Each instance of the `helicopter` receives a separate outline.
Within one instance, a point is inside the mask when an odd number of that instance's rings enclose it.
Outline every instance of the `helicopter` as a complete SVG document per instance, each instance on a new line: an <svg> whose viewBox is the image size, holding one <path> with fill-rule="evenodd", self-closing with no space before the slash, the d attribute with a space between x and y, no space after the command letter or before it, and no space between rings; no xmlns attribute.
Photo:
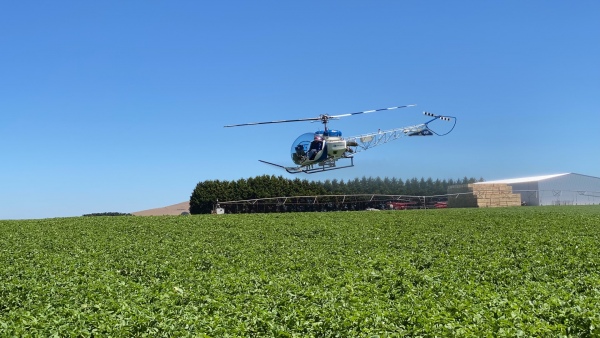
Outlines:
<svg viewBox="0 0 600 338"><path fill-rule="evenodd" d="M456 117L451 116L437 115L427 112L422 112L430 119L420 124L383 131L379 130L375 132L344 138L341 131L328 128L328 123L332 120L337 120L344 117L417 106L413 104L407 105L376 109L338 115L321 114L317 117L296 119L226 125L226 128L234 127L309 121L323 123L323 129L300 135L292 144L290 154L294 166L286 166L261 160L260 162L281 168L292 174L303 173L309 174L352 167L354 166L354 154L405 136L445 136L453 130L456 124ZM438 133L429 127L429 124L437 120L445 121L453 123L448 131L444 133ZM344 165L338 165L338 161L345 161Z"/></svg>

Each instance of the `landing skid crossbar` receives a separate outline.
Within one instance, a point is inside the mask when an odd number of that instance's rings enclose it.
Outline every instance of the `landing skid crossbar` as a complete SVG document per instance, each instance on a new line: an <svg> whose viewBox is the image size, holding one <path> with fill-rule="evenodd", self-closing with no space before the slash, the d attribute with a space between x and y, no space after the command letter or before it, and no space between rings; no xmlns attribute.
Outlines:
<svg viewBox="0 0 600 338"><path fill-rule="evenodd" d="M352 167L354 166L353 157L348 157L350 160L350 164L342 166L336 166L336 161L330 160L325 161L320 163L316 163L317 167L315 169L315 164L308 165L308 166L288 167L273 163L262 160L259 160L260 162L274 166L284 169L289 173L293 174L302 173L310 174L340 169Z"/></svg>

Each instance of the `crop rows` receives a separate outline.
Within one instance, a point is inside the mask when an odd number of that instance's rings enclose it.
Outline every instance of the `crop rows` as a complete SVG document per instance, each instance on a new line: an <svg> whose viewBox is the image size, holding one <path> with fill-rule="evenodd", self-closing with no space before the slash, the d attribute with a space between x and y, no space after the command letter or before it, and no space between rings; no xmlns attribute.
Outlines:
<svg viewBox="0 0 600 338"><path fill-rule="evenodd" d="M600 206L581 207L529 207L494 209L461 209L396 211L177 216L173 217L89 217L18 221L0 221L0 336L204 336L211 337L246 336L304 337L393 336L592 336L600 336Z"/></svg>

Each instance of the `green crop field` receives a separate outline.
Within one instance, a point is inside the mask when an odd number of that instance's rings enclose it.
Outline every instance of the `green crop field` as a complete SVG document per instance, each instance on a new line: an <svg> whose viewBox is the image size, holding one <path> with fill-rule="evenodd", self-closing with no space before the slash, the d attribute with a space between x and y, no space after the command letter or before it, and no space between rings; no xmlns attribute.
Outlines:
<svg viewBox="0 0 600 338"><path fill-rule="evenodd" d="M510 337L519 336L600 336L600 206L582 207L529 207L486 209L454 209L397 211L178 216L170 217L88 217L14 221L0 221L0 336L118 336L182 336L367 337L412 336Z"/></svg>

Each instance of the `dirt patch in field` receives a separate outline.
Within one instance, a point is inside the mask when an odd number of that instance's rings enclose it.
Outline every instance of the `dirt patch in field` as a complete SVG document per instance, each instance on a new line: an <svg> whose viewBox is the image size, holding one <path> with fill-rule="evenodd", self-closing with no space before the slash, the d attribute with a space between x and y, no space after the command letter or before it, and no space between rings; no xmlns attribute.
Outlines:
<svg viewBox="0 0 600 338"><path fill-rule="evenodd" d="M185 212L189 212L189 201L188 201L164 207L157 208L140 211L134 212L131 214L138 216L149 216L172 215L179 215Z"/></svg>

